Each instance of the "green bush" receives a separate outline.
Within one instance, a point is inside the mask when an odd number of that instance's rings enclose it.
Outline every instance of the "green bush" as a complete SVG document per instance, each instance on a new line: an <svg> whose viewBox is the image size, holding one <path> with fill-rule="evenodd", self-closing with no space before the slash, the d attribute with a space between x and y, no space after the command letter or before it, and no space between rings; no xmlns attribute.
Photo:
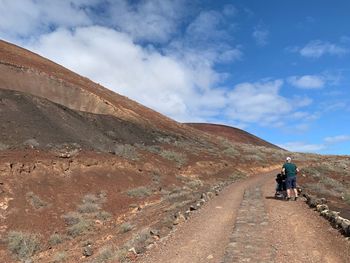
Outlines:
<svg viewBox="0 0 350 263"><path fill-rule="evenodd" d="M11 231L8 235L7 242L8 240L8 248L18 259L23 260L27 259L34 255L36 252L40 250L40 243L39 238L37 235L28 233L24 233L19 231Z"/></svg>

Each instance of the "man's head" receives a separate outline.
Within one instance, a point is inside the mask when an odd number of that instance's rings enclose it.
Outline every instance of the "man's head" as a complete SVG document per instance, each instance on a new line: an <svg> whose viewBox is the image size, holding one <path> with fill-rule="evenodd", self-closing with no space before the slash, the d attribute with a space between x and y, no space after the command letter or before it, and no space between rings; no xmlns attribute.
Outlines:
<svg viewBox="0 0 350 263"><path fill-rule="evenodd" d="M286 160L286 162L290 163L291 161L291 157L287 157Z"/></svg>

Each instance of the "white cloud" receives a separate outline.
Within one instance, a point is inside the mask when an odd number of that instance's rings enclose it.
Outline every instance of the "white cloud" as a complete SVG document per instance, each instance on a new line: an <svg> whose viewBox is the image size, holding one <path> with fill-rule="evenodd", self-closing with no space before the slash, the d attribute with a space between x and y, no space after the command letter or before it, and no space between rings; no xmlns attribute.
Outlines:
<svg viewBox="0 0 350 263"><path fill-rule="evenodd" d="M324 151L329 149L331 145L350 141L350 136L348 135L338 135L340 136L327 137L323 139L321 143L317 144L311 144L303 142L290 142L283 144L279 144L278 146L293 152L313 152L315 153Z"/></svg>
<svg viewBox="0 0 350 263"><path fill-rule="evenodd" d="M120 29L120 31L130 34L135 41L149 41L162 43L168 41L177 31L181 19L190 10L186 10L185 0L179 0L175 1L167 0L140 1L136 4L132 4L131 1L123 0L108 0L109 6L105 10L107 14L107 22L111 25Z"/></svg>
<svg viewBox="0 0 350 263"><path fill-rule="evenodd" d="M72 0L62 0L58 1L42 0L40 2L33 0L1 0L0 9L0 33L10 38L23 37L31 37L44 32L49 32L54 27L60 26L69 27L88 25L90 25L92 22L84 8L85 4L92 4L99 1L95 0L80 0L76 1Z"/></svg>
<svg viewBox="0 0 350 263"><path fill-rule="evenodd" d="M343 142L350 141L350 136L348 135L337 135L339 136L327 137L325 138L324 141L329 144L334 144Z"/></svg>
<svg viewBox="0 0 350 263"><path fill-rule="evenodd" d="M117 92L130 97L170 116L177 116L186 113L186 104L182 98L189 96L192 81L191 71L182 63L174 59L161 55L158 51L145 49L138 45L134 44L131 38L126 34L111 29L95 26L90 27L78 28L72 31L62 29L40 37L39 41L32 44L29 48L71 69L96 81Z"/></svg>
<svg viewBox="0 0 350 263"><path fill-rule="evenodd" d="M299 53L302 56L310 58L320 58L321 56L328 55L332 55L341 56L347 54L350 50L336 44L325 41L317 40L313 40L308 43L303 47L302 48L296 47L289 50L294 51L295 51Z"/></svg>
<svg viewBox="0 0 350 263"><path fill-rule="evenodd" d="M282 144L278 144L278 146L289 151L295 152L299 152L316 153L318 152L326 149L326 146L323 144L310 144L302 142L287 142L289 143Z"/></svg>
<svg viewBox="0 0 350 263"><path fill-rule="evenodd" d="M256 42L259 46L264 46L268 44L268 38L270 33L268 29L264 26L260 24L261 25L259 25L255 27L253 32L252 35Z"/></svg>
<svg viewBox="0 0 350 263"><path fill-rule="evenodd" d="M325 85L326 80L325 79L323 76L313 75L305 75L303 76L292 76L287 79L288 82L293 86L298 87L296 88L311 89L316 89L323 88Z"/></svg>
<svg viewBox="0 0 350 263"><path fill-rule="evenodd" d="M272 81L265 81L253 83L243 83L236 85L234 89L228 93L228 98L229 104L226 111L228 117L244 123L258 123L262 125L275 125L282 122L287 116L292 115L294 111L299 108L289 100L278 93L283 84L283 80L274 80Z"/></svg>
<svg viewBox="0 0 350 263"><path fill-rule="evenodd" d="M168 41L177 31L178 27L181 23L181 19L190 11L185 8L184 0L173 1L169 0L140 1L136 4L126 0L107 0L103 1L95 0L62 0L58 1L46 0L1 0L0 11L0 33L9 39L24 38L34 38L44 33L48 33L59 27L72 28L95 25L105 26L129 34L136 41L150 41L162 43Z"/></svg>

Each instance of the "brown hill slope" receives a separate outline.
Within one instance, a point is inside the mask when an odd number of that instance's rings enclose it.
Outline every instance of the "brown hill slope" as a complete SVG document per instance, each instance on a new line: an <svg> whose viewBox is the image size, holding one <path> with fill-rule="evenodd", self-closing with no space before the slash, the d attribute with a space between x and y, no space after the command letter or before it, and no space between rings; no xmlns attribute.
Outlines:
<svg viewBox="0 0 350 263"><path fill-rule="evenodd" d="M143 128L139 124L126 121L111 115L97 114L72 110L64 106L52 102L46 99L40 98L26 93L10 90L6 90L0 89L0 109L1 137L2 148L17 148L22 149L29 146L39 149L51 149L62 144L74 144L80 148L87 150L95 150L105 152L113 152L116 145L121 144L150 144L160 136L157 132Z"/></svg>
<svg viewBox="0 0 350 263"><path fill-rule="evenodd" d="M120 118L124 120L129 120L145 126L154 127L161 129L165 129L169 132L174 131L178 133L183 133L187 128L180 124L125 97L115 93L51 61L29 51L9 43L0 40L0 88L20 91L44 98L74 110L82 111L99 114L109 114Z"/></svg>
<svg viewBox="0 0 350 263"><path fill-rule="evenodd" d="M250 144L254 145L261 146L269 147L277 149L281 149L281 148L266 141L258 137L243 130L236 128L228 126L216 124L200 123L187 123L186 125L213 135L220 136L228 139L232 141L232 142Z"/></svg>

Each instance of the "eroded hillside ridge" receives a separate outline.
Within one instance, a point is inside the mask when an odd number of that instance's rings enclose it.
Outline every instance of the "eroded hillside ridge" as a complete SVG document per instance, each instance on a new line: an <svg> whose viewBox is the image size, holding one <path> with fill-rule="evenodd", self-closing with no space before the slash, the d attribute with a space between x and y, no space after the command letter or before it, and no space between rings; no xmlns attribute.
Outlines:
<svg viewBox="0 0 350 263"><path fill-rule="evenodd" d="M186 124L190 126L201 131L218 136L224 137L227 139L237 143L242 143L251 144L259 146L272 147L272 148L281 149L281 148L262 139L258 137L243 130L237 128L219 124L201 123L188 123Z"/></svg>
<svg viewBox="0 0 350 263"><path fill-rule="evenodd" d="M110 114L125 120L130 121L153 128L164 129L170 132L182 133L191 132L191 128L176 122L162 115L161 114L125 97L115 93L90 80L75 73L49 60L29 51L4 41L0 41L0 88L15 90L24 92L44 98L67 107L74 110L84 111L99 114Z"/></svg>
<svg viewBox="0 0 350 263"><path fill-rule="evenodd" d="M148 129L137 123L126 121L113 115L97 114L73 110L61 105L42 98L33 96L27 93L3 89L0 88L0 109L1 113L0 118L2 135L1 144L1 149L9 149L30 147L38 149L50 149L66 147L80 149L93 150L114 153L119 144L141 144L148 145L154 143L161 134L160 132Z"/></svg>

